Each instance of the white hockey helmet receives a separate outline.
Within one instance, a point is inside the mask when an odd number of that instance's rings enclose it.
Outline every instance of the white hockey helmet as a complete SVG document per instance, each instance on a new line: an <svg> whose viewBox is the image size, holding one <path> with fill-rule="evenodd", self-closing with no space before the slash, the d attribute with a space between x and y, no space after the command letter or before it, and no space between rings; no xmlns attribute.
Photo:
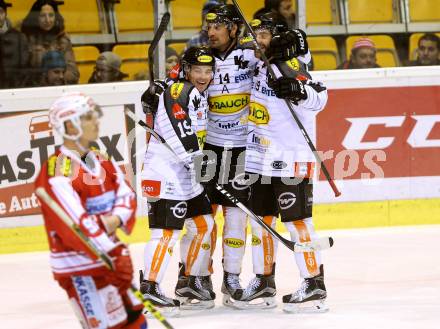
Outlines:
<svg viewBox="0 0 440 329"><path fill-rule="evenodd" d="M49 110L49 114L50 122L59 134L65 138L72 140L78 140L81 136L83 132L81 126L80 117L91 111L97 111L100 116L101 114L101 110L93 100L92 98L81 93L70 93L59 98L54 102ZM65 122L71 121L72 123L79 132L75 135L68 135L65 130Z"/></svg>

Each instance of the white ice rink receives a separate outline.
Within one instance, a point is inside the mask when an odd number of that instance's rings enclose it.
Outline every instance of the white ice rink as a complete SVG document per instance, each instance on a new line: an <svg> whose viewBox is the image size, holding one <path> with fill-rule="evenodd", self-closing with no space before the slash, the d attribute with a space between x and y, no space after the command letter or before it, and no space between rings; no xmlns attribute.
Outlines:
<svg viewBox="0 0 440 329"><path fill-rule="evenodd" d="M229 309L221 305L220 285L222 277L220 240L217 245L214 280L215 289L218 294L215 309L206 311L183 312L179 318L172 318L168 320L175 328L208 329L397 329L440 329L440 226L418 226L414 227L382 228L357 230L319 231L320 235L332 235L335 239L335 246L324 254L329 311L325 314L302 315L284 314L279 307L273 310L255 311L241 311ZM63 292L52 279L48 263L48 254L44 252L7 255L0 256L0 329L80 329ZM293 291L299 284L298 272L290 251L280 244L278 249L276 282L279 302L282 296ZM164 284L165 291L171 294L177 277L178 248L167 273ZM251 253L248 247L243 268L243 280L246 284L251 277ZM131 245L137 271L142 265L143 244ZM154 319L149 319L149 328L162 328L161 324Z"/></svg>

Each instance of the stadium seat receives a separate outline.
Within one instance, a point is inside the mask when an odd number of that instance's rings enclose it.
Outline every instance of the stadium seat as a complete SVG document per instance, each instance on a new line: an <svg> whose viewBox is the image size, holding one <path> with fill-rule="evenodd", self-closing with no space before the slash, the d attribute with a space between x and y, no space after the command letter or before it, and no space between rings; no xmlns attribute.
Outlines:
<svg viewBox="0 0 440 329"><path fill-rule="evenodd" d="M334 20L332 10L331 0L306 0L306 15L307 25L332 25Z"/></svg>
<svg viewBox="0 0 440 329"><path fill-rule="evenodd" d="M408 56L409 60L416 60L417 55L416 52L418 45L419 39L426 33L412 33L409 39L409 52ZM440 32L437 32L436 34L440 39Z"/></svg>
<svg viewBox="0 0 440 329"><path fill-rule="evenodd" d="M149 44L129 44L125 45L117 45L113 47L113 52L120 56L122 60L121 71L129 75L125 80L134 80L136 74L140 72L144 72L148 70L148 63L147 56L148 52Z"/></svg>
<svg viewBox="0 0 440 329"><path fill-rule="evenodd" d="M409 0L409 14L410 22L434 22L438 23L440 20L440 1L436 0Z"/></svg>
<svg viewBox="0 0 440 329"><path fill-rule="evenodd" d="M119 32L127 32L152 31L154 28L154 17L153 2L150 0L124 0L119 3L115 4L115 10L116 22Z"/></svg>
<svg viewBox="0 0 440 329"><path fill-rule="evenodd" d="M7 9L7 15L11 22L12 22L13 26L17 27L21 26L22 21L29 12L32 6L35 1L33 0L22 0L20 1L8 1L6 2L12 3L13 6Z"/></svg>
<svg viewBox="0 0 440 329"><path fill-rule="evenodd" d="M354 24L358 23L392 23L394 19L393 4L393 0L348 0L348 10L349 22Z"/></svg>
<svg viewBox="0 0 440 329"><path fill-rule="evenodd" d="M80 34L101 33L100 20L98 6L96 1L65 1L64 5L59 6L59 10L65 21L66 31L71 34L82 33ZM29 12L35 0L22 0L18 1L13 1L13 7L8 9L8 16L15 26L21 25L21 22Z"/></svg>
<svg viewBox="0 0 440 329"><path fill-rule="evenodd" d="M377 64L383 67L395 67L400 65L395 45L393 40L390 36L386 35L377 35L361 36L349 36L346 40L346 53L347 59L350 57L351 49L356 40L362 37L367 37L371 39L375 43L377 51Z"/></svg>
<svg viewBox="0 0 440 329"><path fill-rule="evenodd" d="M190 6L187 1L170 1L172 16L173 29L200 29L202 23L201 19L202 9L204 4L207 0L192 0Z"/></svg>
<svg viewBox="0 0 440 329"><path fill-rule="evenodd" d="M66 30L69 34L98 34L102 32L100 24L100 18L98 5L96 1L67 1L63 5L59 7L60 12L63 16L65 20Z"/></svg>
<svg viewBox="0 0 440 329"><path fill-rule="evenodd" d="M309 45L313 58L314 70L331 70L336 69L339 63L339 57L337 45L335 41L332 37L326 36L321 36L317 37L308 37L308 41Z"/></svg>
<svg viewBox="0 0 440 329"><path fill-rule="evenodd" d="M184 50L186 46L186 43L172 43L167 46L169 46L173 48L175 50L176 50L179 55L180 56Z"/></svg>
<svg viewBox="0 0 440 329"><path fill-rule="evenodd" d="M244 15L248 21L252 20L254 13L258 10L264 7L264 0L255 0L251 1L247 0L249 1L239 1L239 3L244 14Z"/></svg>
<svg viewBox="0 0 440 329"><path fill-rule="evenodd" d="M73 47L75 58L80 74L80 78L79 83L82 84L86 84L93 73L96 61L100 53L96 47L92 46L79 46L77 47Z"/></svg>

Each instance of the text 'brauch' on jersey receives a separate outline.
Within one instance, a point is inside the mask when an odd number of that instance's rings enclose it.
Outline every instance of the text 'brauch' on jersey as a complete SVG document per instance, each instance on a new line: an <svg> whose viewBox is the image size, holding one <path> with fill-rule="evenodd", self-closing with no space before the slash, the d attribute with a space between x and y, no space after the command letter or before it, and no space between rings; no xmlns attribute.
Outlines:
<svg viewBox="0 0 440 329"><path fill-rule="evenodd" d="M228 145L230 147L245 147L247 135L247 120L249 109L251 88L253 72L257 61L255 57L253 49L249 49L238 46L222 58L216 57L216 68L213 82L208 90L209 98L208 126L207 133L207 143L218 146Z"/></svg>

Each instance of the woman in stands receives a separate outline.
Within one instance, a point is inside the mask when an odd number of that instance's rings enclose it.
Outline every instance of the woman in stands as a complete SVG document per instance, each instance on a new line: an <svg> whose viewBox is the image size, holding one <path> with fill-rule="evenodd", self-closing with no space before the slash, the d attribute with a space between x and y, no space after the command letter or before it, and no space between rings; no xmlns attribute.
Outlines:
<svg viewBox="0 0 440 329"><path fill-rule="evenodd" d="M65 79L67 84L74 84L78 83L79 76L79 72L77 68L71 42L65 31L64 24L64 19L58 11L58 3L53 0L37 0L32 6L30 11L23 21L21 31L27 36L31 53L30 66L34 69L37 74L40 67L44 54L52 50L59 51L64 54L66 65Z"/></svg>

